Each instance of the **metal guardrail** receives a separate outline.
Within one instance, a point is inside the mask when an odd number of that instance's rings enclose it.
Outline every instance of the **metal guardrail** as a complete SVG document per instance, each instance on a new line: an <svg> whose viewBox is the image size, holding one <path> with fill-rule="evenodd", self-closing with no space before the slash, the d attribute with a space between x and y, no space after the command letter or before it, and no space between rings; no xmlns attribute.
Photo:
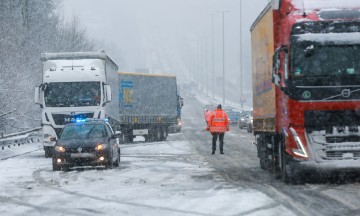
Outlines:
<svg viewBox="0 0 360 216"><path fill-rule="evenodd" d="M40 132L41 128L35 128L33 129L21 132L4 135L1 134L0 141L0 147L3 151L7 146L9 148L13 146L18 146L22 145L26 143L40 142L41 140L41 136L42 136Z"/></svg>

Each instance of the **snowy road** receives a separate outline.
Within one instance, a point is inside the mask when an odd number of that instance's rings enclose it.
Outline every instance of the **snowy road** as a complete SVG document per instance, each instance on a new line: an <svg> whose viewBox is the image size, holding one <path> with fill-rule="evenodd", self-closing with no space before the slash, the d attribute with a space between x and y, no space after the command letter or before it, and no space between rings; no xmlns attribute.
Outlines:
<svg viewBox="0 0 360 216"><path fill-rule="evenodd" d="M122 163L120 168L111 170L76 170L68 172L52 172L50 159L44 158L42 150L38 150L38 144L31 144L25 147L27 153L1 161L0 166L1 173L0 208L0 215L91 215L95 214L114 215L239 215L257 215L259 210L272 212L277 215L291 215L289 211L280 206L273 206L273 200L260 192L230 184L206 162L202 156L194 153L188 141L183 140L181 134L171 135L168 142L150 143L137 142L132 145L122 145Z"/></svg>
<svg viewBox="0 0 360 216"><path fill-rule="evenodd" d="M53 172L50 159L44 158L40 144L29 144L16 148L0 151L0 215L93 215L98 214L109 215L237 215L360 215L360 184L356 182L341 184L321 184L287 185L276 179L270 174L261 170L258 164L255 146L251 144L253 136L245 131L234 127L225 135L225 155L220 155L218 150L215 155L211 155L211 136L204 129L202 105L195 101L188 101L183 110L183 133L173 134L164 142L145 143L140 139L134 143L121 145L121 167L110 170L97 169L75 170L68 172Z"/></svg>
<svg viewBox="0 0 360 216"><path fill-rule="evenodd" d="M218 151L215 156L211 155L211 136L200 129L204 127L204 123L197 121L197 118L202 115L203 109L198 108L202 106L197 100L192 100L190 106L184 107L185 112L190 107L187 117L192 126L183 131L185 137L192 143L199 155L203 155L209 166L215 169L227 182L245 189L257 190L265 194L273 199L273 203L266 207L270 210L276 207L284 207L296 215L360 215L360 181L359 177L343 181L339 184L330 183L332 179L324 179L325 181L320 184L310 183L303 185L288 185L277 179L271 174L262 170L259 165L259 161L257 157L256 146L252 145L253 135L246 132L246 130L240 130L236 127L232 127L230 133L225 134L225 155L220 155ZM268 215L263 212L259 211L259 215Z"/></svg>

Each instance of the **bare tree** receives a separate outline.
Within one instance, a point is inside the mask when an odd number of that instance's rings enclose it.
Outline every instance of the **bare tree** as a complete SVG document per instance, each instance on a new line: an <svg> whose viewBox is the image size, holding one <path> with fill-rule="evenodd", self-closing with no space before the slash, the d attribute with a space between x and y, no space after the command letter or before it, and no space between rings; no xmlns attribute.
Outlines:
<svg viewBox="0 0 360 216"><path fill-rule="evenodd" d="M82 27L78 17L75 16L70 22L65 22L63 18L59 15L59 0L1 0L0 3L0 106L0 131L9 132L39 125L40 114L39 109L33 102L33 92L34 86L40 83L42 66L39 55L43 52L84 51L93 51L94 43L89 40L86 34L86 29Z"/></svg>

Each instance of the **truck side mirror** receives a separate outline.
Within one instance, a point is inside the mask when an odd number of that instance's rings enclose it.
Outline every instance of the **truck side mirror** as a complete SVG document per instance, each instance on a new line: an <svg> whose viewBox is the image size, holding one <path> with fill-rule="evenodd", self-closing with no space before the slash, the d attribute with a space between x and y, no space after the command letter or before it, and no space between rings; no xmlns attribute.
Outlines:
<svg viewBox="0 0 360 216"><path fill-rule="evenodd" d="M39 104L40 90L40 89L37 85L34 90L35 90L34 93L34 100L35 104Z"/></svg>
<svg viewBox="0 0 360 216"><path fill-rule="evenodd" d="M281 5L280 6L281 2L280 0L271 0L272 8L274 10L279 10Z"/></svg>
<svg viewBox="0 0 360 216"><path fill-rule="evenodd" d="M110 85L105 85L105 86L106 101L104 102L110 102L112 99L111 89Z"/></svg>
<svg viewBox="0 0 360 216"><path fill-rule="evenodd" d="M285 81L288 77L288 72L287 70L288 62L287 47L285 46L282 47L276 50L273 56L272 82L282 90L284 91L285 89ZM281 75L285 75L284 77Z"/></svg>
<svg viewBox="0 0 360 216"><path fill-rule="evenodd" d="M280 86L281 78L281 74L280 74L273 72L272 81L276 86Z"/></svg>
<svg viewBox="0 0 360 216"><path fill-rule="evenodd" d="M120 138L122 133L119 131L115 131L113 135L112 136L113 139L118 138Z"/></svg>
<svg viewBox="0 0 360 216"><path fill-rule="evenodd" d="M34 90L34 100L35 104L39 104L41 109L42 107L43 109L43 106L41 102L40 101L40 86L36 86Z"/></svg>

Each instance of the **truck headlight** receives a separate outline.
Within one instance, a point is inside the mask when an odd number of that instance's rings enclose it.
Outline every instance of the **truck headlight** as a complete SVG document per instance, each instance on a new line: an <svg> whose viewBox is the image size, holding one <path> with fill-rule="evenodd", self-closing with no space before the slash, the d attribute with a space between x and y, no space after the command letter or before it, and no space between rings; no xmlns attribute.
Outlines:
<svg viewBox="0 0 360 216"><path fill-rule="evenodd" d="M95 148L96 151L101 151L107 148L108 145L106 144L98 144Z"/></svg>
<svg viewBox="0 0 360 216"><path fill-rule="evenodd" d="M65 152L65 148L62 146L55 146L55 151L57 152L61 152L61 153Z"/></svg>
<svg viewBox="0 0 360 216"><path fill-rule="evenodd" d="M295 155L303 157L308 158L308 155L302 142L300 138L297 134L295 130L296 129L290 128L290 130L294 138L297 145L297 149L295 149L293 148L292 150Z"/></svg>

